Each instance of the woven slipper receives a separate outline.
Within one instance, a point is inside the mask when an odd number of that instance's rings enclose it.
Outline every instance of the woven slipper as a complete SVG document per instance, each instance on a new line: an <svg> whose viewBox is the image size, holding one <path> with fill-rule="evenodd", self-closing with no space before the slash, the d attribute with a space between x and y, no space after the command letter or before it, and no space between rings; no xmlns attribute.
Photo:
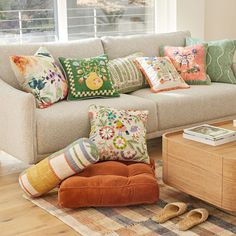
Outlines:
<svg viewBox="0 0 236 236"><path fill-rule="evenodd" d="M175 203L170 203L165 206L157 215L152 218L155 221L159 223L163 223L167 221L168 220L183 214L187 211L187 204L186 204L182 202L173 202Z"/></svg>
<svg viewBox="0 0 236 236"><path fill-rule="evenodd" d="M198 208L198 209L191 210L185 217L185 218L176 224L177 228L182 231L185 231L197 225L202 223L202 222L206 221L209 215L208 211L206 209L202 208Z"/></svg>

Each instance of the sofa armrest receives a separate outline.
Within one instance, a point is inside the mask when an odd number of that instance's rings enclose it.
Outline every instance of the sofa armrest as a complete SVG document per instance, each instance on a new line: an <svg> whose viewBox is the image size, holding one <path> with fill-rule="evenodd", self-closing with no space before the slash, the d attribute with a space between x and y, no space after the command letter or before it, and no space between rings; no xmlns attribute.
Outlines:
<svg viewBox="0 0 236 236"><path fill-rule="evenodd" d="M34 97L32 94L23 92L12 87L2 80L0 78L0 144L0 149L27 163L34 163L36 157L35 138L36 140L35 133L36 127L35 114L36 106Z"/></svg>

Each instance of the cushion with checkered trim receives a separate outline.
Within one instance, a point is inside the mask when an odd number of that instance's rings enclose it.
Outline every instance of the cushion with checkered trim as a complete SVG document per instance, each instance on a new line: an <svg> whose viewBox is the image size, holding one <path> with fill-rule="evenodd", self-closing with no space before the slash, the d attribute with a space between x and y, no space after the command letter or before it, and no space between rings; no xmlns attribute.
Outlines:
<svg viewBox="0 0 236 236"><path fill-rule="evenodd" d="M110 74L107 66L108 60L107 55L103 55L91 58L79 59L66 58L60 57L59 60L63 68L68 81L69 89L68 100L73 100L90 98L99 97L114 97L119 96L119 93L114 89L110 78Z"/></svg>

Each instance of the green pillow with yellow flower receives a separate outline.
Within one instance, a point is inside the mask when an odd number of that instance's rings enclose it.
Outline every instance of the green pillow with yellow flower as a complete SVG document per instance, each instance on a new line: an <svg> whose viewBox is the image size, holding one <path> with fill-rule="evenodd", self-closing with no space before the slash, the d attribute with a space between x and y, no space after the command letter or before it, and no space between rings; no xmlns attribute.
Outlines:
<svg viewBox="0 0 236 236"><path fill-rule="evenodd" d="M59 60L63 68L67 78L69 87L68 100L73 100L90 98L99 97L116 97L120 94L114 89L110 78L110 74L107 66L108 62L107 55L104 55L96 57L81 59L76 59L60 57Z"/></svg>

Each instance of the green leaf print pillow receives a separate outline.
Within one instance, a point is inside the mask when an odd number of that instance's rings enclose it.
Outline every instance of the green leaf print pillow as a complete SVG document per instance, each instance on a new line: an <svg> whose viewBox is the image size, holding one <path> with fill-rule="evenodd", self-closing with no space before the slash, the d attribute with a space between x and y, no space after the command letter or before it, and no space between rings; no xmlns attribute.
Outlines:
<svg viewBox="0 0 236 236"><path fill-rule="evenodd" d="M98 97L116 97L120 94L114 89L110 78L110 74L107 66L108 60L106 55L96 57L82 59L78 59L66 58L60 57L59 60L63 68L66 75L68 81L69 89L68 100L72 100L83 99Z"/></svg>

